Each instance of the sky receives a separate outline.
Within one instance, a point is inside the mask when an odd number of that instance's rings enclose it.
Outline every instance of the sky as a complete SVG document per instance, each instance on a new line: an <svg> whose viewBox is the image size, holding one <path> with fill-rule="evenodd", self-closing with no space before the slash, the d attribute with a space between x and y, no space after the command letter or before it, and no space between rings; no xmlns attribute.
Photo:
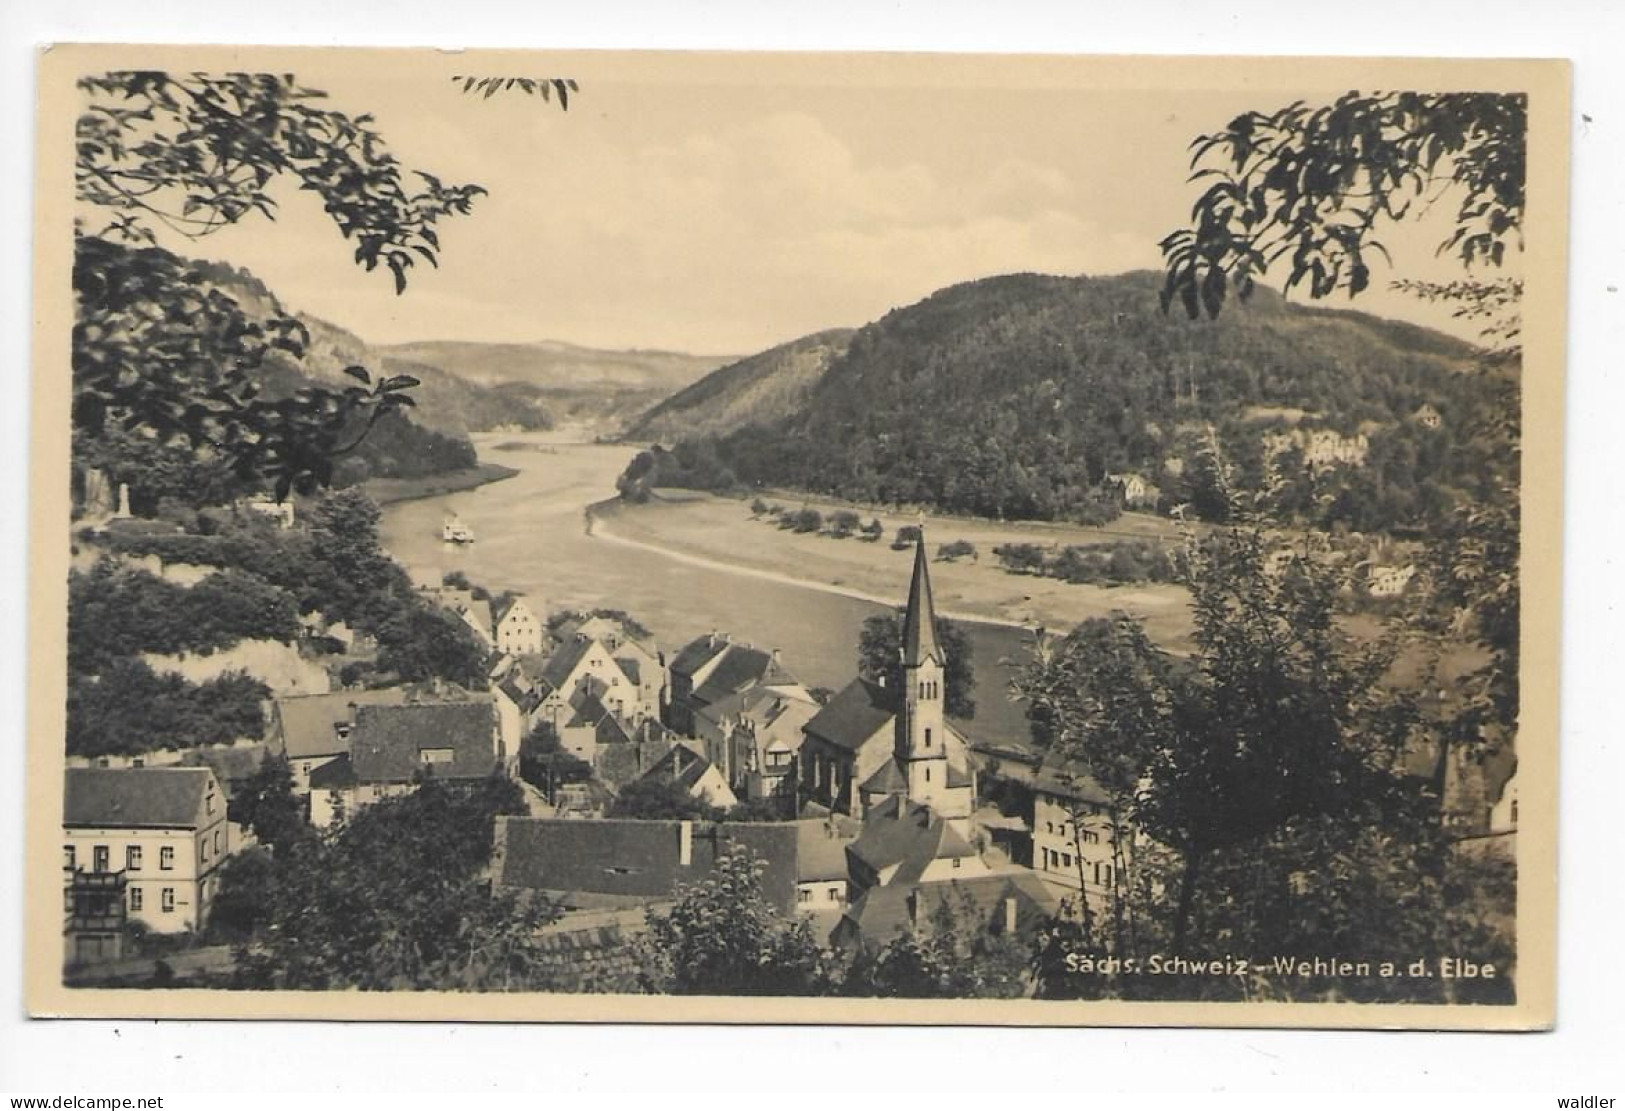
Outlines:
<svg viewBox="0 0 1625 1111"><path fill-rule="evenodd" d="M706 56L649 67L584 65L569 112L514 93L489 100L460 94L443 67L421 66L408 56L384 55L367 66L325 60L297 71L301 82L329 92L334 108L370 114L403 164L488 188L471 215L443 222L441 267L414 269L406 295L397 297L386 272L364 273L310 194L279 186L277 221L253 219L197 243L169 243L185 253L225 259L254 271L292 308L321 316L376 344L438 339L526 342L547 339L608 348L654 348L715 355L746 354L825 328L860 325L954 283L1014 271L1099 275L1159 266L1158 240L1186 219L1196 188L1187 182L1189 142L1248 108L1273 108L1298 97L1326 100L1343 90L1175 88L1143 79L1108 88L1009 80L1007 72L909 70L900 81L871 68L723 64ZM1446 226L1437 219L1392 235L1397 275L1451 277L1433 254ZM1451 328L1441 312L1377 290L1355 307Z"/></svg>

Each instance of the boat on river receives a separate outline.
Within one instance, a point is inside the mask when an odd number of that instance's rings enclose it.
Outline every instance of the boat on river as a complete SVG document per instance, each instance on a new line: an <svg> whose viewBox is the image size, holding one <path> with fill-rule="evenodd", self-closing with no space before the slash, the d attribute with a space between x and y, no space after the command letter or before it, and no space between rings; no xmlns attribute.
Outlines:
<svg viewBox="0 0 1625 1111"><path fill-rule="evenodd" d="M476 538L474 532L454 513L446 518L442 530L442 540L448 543L461 544L473 543Z"/></svg>

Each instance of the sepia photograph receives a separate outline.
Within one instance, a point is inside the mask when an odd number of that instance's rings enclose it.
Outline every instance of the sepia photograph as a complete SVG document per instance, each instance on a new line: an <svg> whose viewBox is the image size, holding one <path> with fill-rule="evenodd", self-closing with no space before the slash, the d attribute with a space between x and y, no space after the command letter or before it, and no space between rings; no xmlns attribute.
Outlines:
<svg viewBox="0 0 1625 1111"><path fill-rule="evenodd" d="M1555 1018L1557 747L1569 71L1566 62L861 54L527 52L59 45L38 57L27 854L28 1008L37 1016L1547 1029Z"/></svg>

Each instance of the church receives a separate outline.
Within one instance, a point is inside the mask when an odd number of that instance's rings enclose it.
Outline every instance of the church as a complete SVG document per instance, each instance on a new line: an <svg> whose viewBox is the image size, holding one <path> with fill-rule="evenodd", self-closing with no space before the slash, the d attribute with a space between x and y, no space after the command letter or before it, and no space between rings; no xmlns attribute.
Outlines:
<svg viewBox="0 0 1625 1111"><path fill-rule="evenodd" d="M976 792L974 765L967 740L946 721L944 685L947 657L936 633L936 619L923 531L917 542L900 650L901 681L890 687L883 681L856 678L804 725L800 757L801 791L803 799L823 809L863 819L883 809L898 810L892 800L927 808L963 839L969 839Z"/></svg>

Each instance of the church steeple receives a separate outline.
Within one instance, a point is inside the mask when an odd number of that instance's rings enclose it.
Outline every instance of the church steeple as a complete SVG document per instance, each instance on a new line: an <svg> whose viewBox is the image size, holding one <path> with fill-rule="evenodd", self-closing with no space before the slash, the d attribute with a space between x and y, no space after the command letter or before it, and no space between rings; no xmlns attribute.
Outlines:
<svg viewBox="0 0 1625 1111"><path fill-rule="evenodd" d="M939 666L945 665L945 657L938 643L935 626L936 620L928 569L923 526L917 541L914 565L905 618L902 643L903 664L905 668L917 668L925 661L932 660Z"/></svg>
<svg viewBox="0 0 1625 1111"><path fill-rule="evenodd" d="M936 635L934 610L923 529L917 545L900 652L902 665L901 700L895 722L894 758L904 778L906 798L914 802L935 806L949 789L948 741L944 707L944 685L946 657Z"/></svg>

